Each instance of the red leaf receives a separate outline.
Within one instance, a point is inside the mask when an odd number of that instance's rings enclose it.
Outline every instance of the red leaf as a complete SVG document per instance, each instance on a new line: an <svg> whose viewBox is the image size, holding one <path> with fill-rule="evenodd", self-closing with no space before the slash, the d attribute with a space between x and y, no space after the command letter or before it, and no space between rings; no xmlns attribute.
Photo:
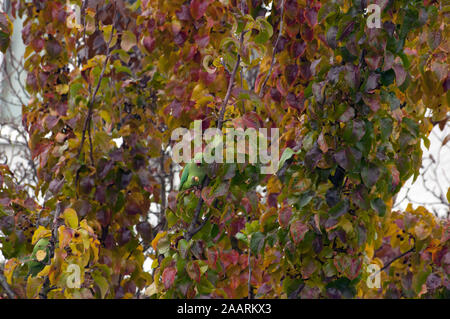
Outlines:
<svg viewBox="0 0 450 319"><path fill-rule="evenodd" d="M182 46L186 40L187 38L187 36L185 32L178 32L174 37L174 43L179 46Z"/></svg>
<svg viewBox="0 0 450 319"><path fill-rule="evenodd" d="M44 39L40 38L42 37L37 37L31 41L31 44L33 48L36 52L40 52L44 47L45 43Z"/></svg>
<svg viewBox="0 0 450 319"><path fill-rule="evenodd" d="M155 39L149 36L148 36L144 38L143 42L144 46L149 53L150 53L154 50L155 46Z"/></svg>
<svg viewBox="0 0 450 319"><path fill-rule="evenodd" d="M282 228L287 228L289 224L290 219L292 215L292 211L291 207L287 206L284 206L279 212L278 219L279 223Z"/></svg>
<svg viewBox="0 0 450 319"><path fill-rule="evenodd" d="M175 279L175 277L177 273L177 269L174 267L170 267L163 270L162 279L165 289L169 289L172 286Z"/></svg>
<svg viewBox="0 0 450 319"><path fill-rule="evenodd" d="M294 42L291 47L292 53L294 56L296 58L303 55L305 51L306 47L306 42Z"/></svg>
<svg viewBox="0 0 450 319"><path fill-rule="evenodd" d="M244 197L241 201L241 203L245 210L247 214L251 213L252 211L252 207L250 201L247 197Z"/></svg>
<svg viewBox="0 0 450 319"><path fill-rule="evenodd" d="M45 47L48 54L53 58L54 58L59 55L62 51L62 47L61 46L57 40L51 40L47 42L46 41Z"/></svg>
<svg viewBox="0 0 450 319"><path fill-rule="evenodd" d="M380 108L381 107L378 95L366 95L368 96L363 96L363 99L364 103L368 105L373 112L377 112Z"/></svg>
<svg viewBox="0 0 450 319"><path fill-rule="evenodd" d="M306 25L303 25L301 29L301 36L304 41L308 42L312 41L314 34L313 29L312 29Z"/></svg>
<svg viewBox="0 0 450 319"><path fill-rule="evenodd" d="M392 190L394 190L396 188L400 181L400 174L396 167L394 166L393 165L390 169L392 177Z"/></svg>
<svg viewBox="0 0 450 319"><path fill-rule="evenodd" d="M181 10L176 12L176 14L177 18L181 21L186 21L190 20L191 17L188 6L186 5L182 5L181 8Z"/></svg>
<svg viewBox="0 0 450 319"><path fill-rule="evenodd" d="M295 244L299 244L304 238L305 235L308 231L308 227L300 221L298 220L297 220L291 224L290 229L290 233L293 240Z"/></svg>
<svg viewBox="0 0 450 319"><path fill-rule="evenodd" d="M210 38L208 34L202 36L196 35L194 37L195 41L199 48L204 48L209 42Z"/></svg>
<svg viewBox="0 0 450 319"><path fill-rule="evenodd" d="M238 251L232 250L230 252L224 253L222 254L221 259L224 265L224 268L227 269L229 265L236 265L238 261L239 257Z"/></svg>
<svg viewBox="0 0 450 319"><path fill-rule="evenodd" d="M192 16L195 20L199 20L205 13L208 6L208 2L210 1L200 0L193 0L190 5L190 11Z"/></svg>
<svg viewBox="0 0 450 319"><path fill-rule="evenodd" d="M193 261L192 261L188 263L186 267L186 270L188 274L191 279L197 282L200 282L200 277L201 273L200 272L200 268L197 262Z"/></svg>
<svg viewBox="0 0 450 319"><path fill-rule="evenodd" d="M166 114L170 114L168 113L172 112L172 114L175 118L179 118L181 114L183 108L182 103L176 100L173 100L171 104L166 108Z"/></svg>
<svg viewBox="0 0 450 319"><path fill-rule="evenodd" d="M402 85L404 82L406 78L406 73L402 65L398 64L395 64L393 67L396 77L396 81L398 86Z"/></svg>
<svg viewBox="0 0 450 319"><path fill-rule="evenodd" d="M317 13L314 9L310 8L305 10L304 14L308 24L312 27L314 27L317 23Z"/></svg>
<svg viewBox="0 0 450 319"><path fill-rule="evenodd" d="M201 196L207 205L207 206L211 206L213 201L215 198L214 196L210 195L211 187L207 186L208 187L204 187L201 192Z"/></svg>
<svg viewBox="0 0 450 319"><path fill-rule="evenodd" d="M209 248L206 253L207 258L208 262L208 266L213 267L211 268L215 269L218 258L218 253L216 249L214 248Z"/></svg>
<svg viewBox="0 0 450 319"><path fill-rule="evenodd" d="M359 274L362 266L362 263L360 259L356 258L352 258L351 256L345 255L339 255L335 257L333 261L336 268L339 272L345 275L348 279L352 280L356 278Z"/></svg>
<svg viewBox="0 0 450 319"><path fill-rule="evenodd" d="M370 52L366 57L365 55L365 60L367 64L372 70L376 70L379 66L381 62L382 58L382 57L373 53L374 54L370 54Z"/></svg>

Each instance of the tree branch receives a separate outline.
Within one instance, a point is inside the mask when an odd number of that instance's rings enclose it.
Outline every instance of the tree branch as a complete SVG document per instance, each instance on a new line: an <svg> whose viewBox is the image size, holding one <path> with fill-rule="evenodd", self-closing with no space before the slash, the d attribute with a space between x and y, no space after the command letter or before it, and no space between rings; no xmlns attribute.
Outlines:
<svg viewBox="0 0 450 319"><path fill-rule="evenodd" d="M52 228L51 237L49 241L49 263L51 263L52 257L53 259L58 236L57 229L58 224L57 221L59 217L62 212L63 207L60 203L56 205L56 209L54 213L52 224ZM47 275L43 285L39 294L40 299L47 299L48 292L56 288L54 287L50 287L50 281L48 275Z"/></svg>
<svg viewBox="0 0 450 319"><path fill-rule="evenodd" d="M240 63L240 54L238 53L236 62L229 80L227 92L222 104L220 110L218 121L218 129L222 130L223 125L224 121L224 116L228 102L230 98L234 82L235 77ZM188 231L185 237L188 242L195 234L199 232L206 223L207 218L197 227L203 202L203 197L202 199L201 194L195 211L194 216L188 228ZM210 180L209 176L206 176L201 186L200 191L209 184ZM240 46L242 47L245 31L242 31L240 37Z"/></svg>
<svg viewBox="0 0 450 319"><path fill-rule="evenodd" d="M3 274L3 269L0 274L0 284L10 299L16 299L16 295L9 285L6 278Z"/></svg>

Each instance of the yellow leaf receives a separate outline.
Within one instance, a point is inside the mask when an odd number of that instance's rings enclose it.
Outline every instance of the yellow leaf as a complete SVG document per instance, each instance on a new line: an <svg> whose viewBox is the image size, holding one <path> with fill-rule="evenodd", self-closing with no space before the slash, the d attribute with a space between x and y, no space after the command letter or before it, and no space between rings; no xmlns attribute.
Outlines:
<svg viewBox="0 0 450 319"><path fill-rule="evenodd" d="M271 177L267 185L267 189L269 194L272 193L278 193L280 192L282 187L281 183L279 179L275 177Z"/></svg>
<svg viewBox="0 0 450 319"><path fill-rule="evenodd" d="M45 259L47 255L46 251L44 250L38 250L36 253L36 257L37 261L41 261Z"/></svg>
<svg viewBox="0 0 450 319"><path fill-rule="evenodd" d="M67 246L70 242L72 238L73 232L73 230L67 228L63 225L58 228L58 230L59 246L63 248Z"/></svg>
<svg viewBox="0 0 450 319"><path fill-rule="evenodd" d="M372 259L374 255L374 246L372 245L366 244L366 246L365 251L369 259Z"/></svg>
<svg viewBox="0 0 450 319"><path fill-rule="evenodd" d="M13 259L8 260L4 267L4 274L7 280L8 284L12 285L12 278L14 270L19 264L18 260L15 258L11 258Z"/></svg>
<svg viewBox="0 0 450 319"><path fill-rule="evenodd" d="M423 240L427 238L431 233L432 229L426 225L422 222L420 222L414 227L414 231L416 235L419 240Z"/></svg>
<svg viewBox="0 0 450 319"><path fill-rule="evenodd" d="M101 110L99 113L99 114L106 123L110 124L111 122L111 118L109 112L105 111L106 110Z"/></svg>
<svg viewBox="0 0 450 319"><path fill-rule="evenodd" d="M91 248L93 252L93 264L97 263L99 256L99 250L100 242L91 238L90 240L91 242Z"/></svg>
<svg viewBox="0 0 450 319"><path fill-rule="evenodd" d="M37 298L42 286L44 282L42 278L43 277L34 277L29 276L27 282L26 292L27 298L32 299Z"/></svg>
<svg viewBox="0 0 450 319"><path fill-rule="evenodd" d="M77 214L75 210L71 208L66 208L63 214L66 225L74 229L78 227L78 218Z"/></svg>
<svg viewBox="0 0 450 319"><path fill-rule="evenodd" d="M161 232L159 233L158 233L152 241L151 244L153 249L156 251L159 240L165 236L167 232Z"/></svg>
<svg viewBox="0 0 450 319"><path fill-rule="evenodd" d="M132 32L127 30L123 32L121 42L121 48L126 51L129 51L137 42L135 34Z"/></svg>
<svg viewBox="0 0 450 319"><path fill-rule="evenodd" d="M203 60L203 66L206 71L211 74L215 73L216 69L217 68L213 68L209 66L212 64L213 64L213 57L210 55L206 55Z"/></svg>
<svg viewBox="0 0 450 319"><path fill-rule="evenodd" d="M67 94L69 91L69 86L66 84L60 84L62 85L57 85L55 88L57 93L61 95Z"/></svg>
<svg viewBox="0 0 450 319"><path fill-rule="evenodd" d="M89 226L86 219L83 219L80 223L80 227L88 231L90 234L94 234L94 232L93 228Z"/></svg>
<svg viewBox="0 0 450 319"><path fill-rule="evenodd" d="M48 266L45 266L43 270L36 275L39 277L43 277L48 275L51 268L51 265L46 265Z"/></svg>
<svg viewBox="0 0 450 319"><path fill-rule="evenodd" d="M50 237L51 235L51 231L47 229L42 226L39 226L37 230L34 233L32 239L32 243L33 245L37 243L41 238Z"/></svg>
<svg viewBox="0 0 450 319"><path fill-rule="evenodd" d="M145 290L145 295L149 297L155 294L157 294L157 288L154 282Z"/></svg>
<svg viewBox="0 0 450 319"><path fill-rule="evenodd" d="M345 218L341 218L340 222L337 224L347 233L349 233L353 231L353 226L351 222L347 219Z"/></svg>

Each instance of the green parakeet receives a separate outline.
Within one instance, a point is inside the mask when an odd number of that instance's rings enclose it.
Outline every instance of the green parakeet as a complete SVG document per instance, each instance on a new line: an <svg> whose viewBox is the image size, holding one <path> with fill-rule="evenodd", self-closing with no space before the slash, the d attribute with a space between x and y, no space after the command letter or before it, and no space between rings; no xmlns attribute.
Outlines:
<svg viewBox="0 0 450 319"><path fill-rule="evenodd" d="M33 249L33 251L31 256L31 260L27 262L29 270L27 276L27 278L30 274L33 278L40 272L44 269L49 260L50 255L49 244L49 237L45 238L41 238L36 244Z"/></svg>
<svg viewBox="0 0 450 319"><path fill-rule="evenodd" d="M182 191L188 189L192 187L201 185L206 175L206 165L204 162L196 163L196 160L201 160L202 153L197 153L194 158L191 162L187 163L183 170L181 178L179 190Z"/></svg>

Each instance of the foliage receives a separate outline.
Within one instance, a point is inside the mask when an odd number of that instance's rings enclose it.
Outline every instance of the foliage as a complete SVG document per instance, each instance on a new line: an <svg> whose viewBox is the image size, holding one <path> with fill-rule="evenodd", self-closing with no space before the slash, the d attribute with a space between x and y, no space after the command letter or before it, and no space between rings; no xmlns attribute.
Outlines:
<svg viewBox="0 0 450 319"><path fill-rule="evenodd" d="M376 1L382 8L382 29L367 28L364 12L366 1L326 1L304 0L260 1L139 0L128 3L123 0L110 1L52 0L29 1L18 0L13 3L15 16L24 16L25 67L28 72L26 86L33 99L23 107L23 122L29 135L33 159L38 159L38 181L34 200L16 184L7 167L1 167L0 220L2 252L6 259L5 276L19 298L131 298L144 289L151 298L192 298L200 296L232 298L325 298L448 297L450 264L449 225L421 207L404 212L392 211L392 198L408 178L419 173L422 153L420 146L435 124L446 125L450 95L447 58L449 6L435 1ZM280 128L282 164L276 175L261 175L261 163L211 165L203 184L181 198L173 189L172 132L179 127L190 128L193 120L202 120L202 128ZM50 263L35 277L26 278L27 268L23 261L30 256L38 239L50 235ZM383 287L370 290L366 284L368 264L380 265ZM81 288L71 288L68 284L68 266L75 264L81 269ZM160 208L157 226L149 224L149 212L153 206ZM144 271L143 264L148 256L153 260L151 273Z"/></svg>

